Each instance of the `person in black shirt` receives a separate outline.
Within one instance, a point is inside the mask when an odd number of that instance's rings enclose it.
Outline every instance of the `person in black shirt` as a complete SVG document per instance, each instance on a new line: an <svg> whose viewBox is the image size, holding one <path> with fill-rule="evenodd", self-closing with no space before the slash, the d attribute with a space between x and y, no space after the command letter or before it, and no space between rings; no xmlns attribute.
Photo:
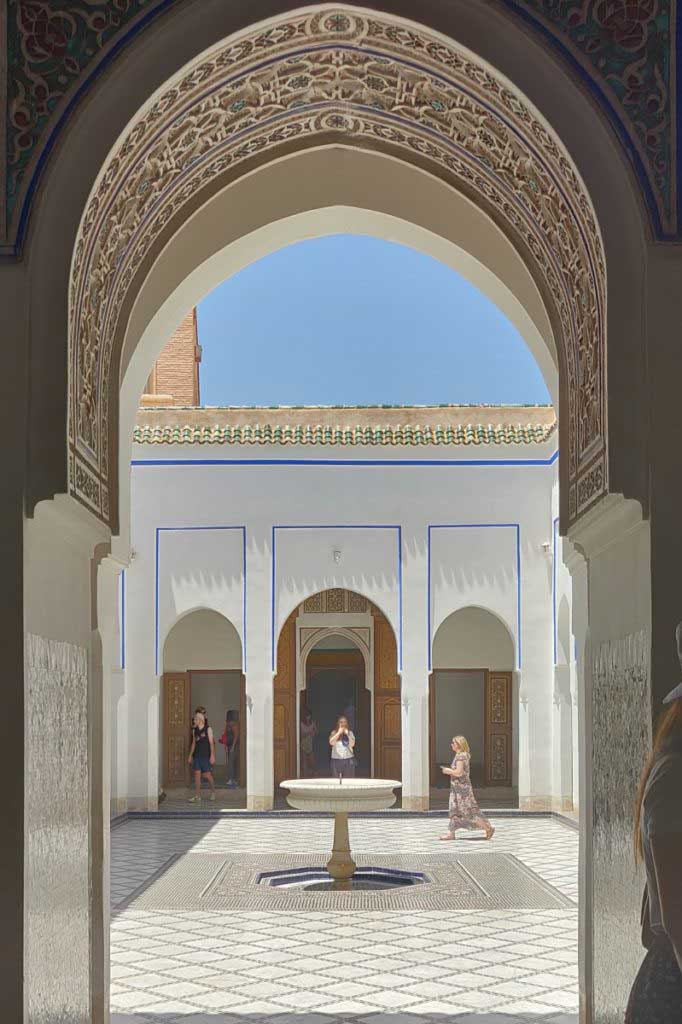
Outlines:
<svg viewBox="0 0 682 1024"><path fill-rule="evenodd" d="M202 777L208 780L211 790L209 800L215 801L215 785L213 775L213 766L215 762L215 750L213 732L203 713L197 712L194 717L194 722L191 747L188 759L194 774L195 794L190 798L190 802L199 802L201 798L200 790Z"/></svg>

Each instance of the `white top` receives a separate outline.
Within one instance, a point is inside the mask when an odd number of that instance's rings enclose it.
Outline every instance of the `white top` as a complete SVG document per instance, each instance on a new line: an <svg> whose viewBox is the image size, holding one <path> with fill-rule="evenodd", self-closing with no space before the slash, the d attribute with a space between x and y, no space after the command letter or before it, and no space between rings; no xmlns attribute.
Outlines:
<svg viewBox="0 0 682 1024"><path fill-rule="evenodd" d="M354 746L355 742L355 737L352 731L349 730L348 739L349 737L349 744L345 745L340 738L333 746L331 755L333 759L351 759L354 755L351 746Z"/></svg>

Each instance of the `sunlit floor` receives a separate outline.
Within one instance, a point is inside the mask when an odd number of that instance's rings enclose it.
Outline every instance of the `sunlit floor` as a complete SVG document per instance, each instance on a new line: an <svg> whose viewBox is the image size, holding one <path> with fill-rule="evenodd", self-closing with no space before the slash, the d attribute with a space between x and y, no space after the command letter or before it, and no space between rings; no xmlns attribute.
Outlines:
<svg viewBox="0 0 682 1024"><path fill-rule="evenodd" d="M474 832L453 843L439 843L444 818L351 818L351 841L358 860L391 859L428 870L430 863L455 875L459 864L480 877L481 858L498 853L501 866L495 897L479 886L478 903L490 909L454 909L448 891L430 897L415 890L409 909L372 906L372 893L361 909L347 910L307 905L262 904L262 888L238 881L230 889L230 866L310 858L310 864L324 863L331 844L330 818L260 818L130 820L112 831L111 999L114 1024L140 1024L153 1021L168 1024L232 1024L247 1020L287 1024L335 1024L342 1021L382 1024L419 1024L444 1020L477 1024L574 1024L577 1020L577 833L554 819L496 818L496 836L487 844ZM521 877L538 891L543 909L533 909L512 879ZM203 878L227 877L221 889Z"/></svg>

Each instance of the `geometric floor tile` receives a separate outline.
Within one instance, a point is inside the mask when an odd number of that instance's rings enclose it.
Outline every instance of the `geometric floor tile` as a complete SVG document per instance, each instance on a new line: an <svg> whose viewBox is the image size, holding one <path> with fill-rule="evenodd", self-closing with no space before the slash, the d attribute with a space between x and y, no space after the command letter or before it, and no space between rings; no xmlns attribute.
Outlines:
<svg viewBox="0 0 682 1024"><path fill-rule="evenodd" d="M429 886L413 886L413 904L397 910L373 905L358 909L241 909L235 900L216 909L189 900L182 908L141 906L141 901L183 857L210 859L214 864L272 862L309 858L324 864L331 846L332 823L329 819L273 818L129 820L112 831L111 1024L320 1024L498 1024L577 1024L577 833L553 819L497 818L494 840L481 844L474 834L445 845L438 841L443 822L429 817L350 819L352 849L358 863L413 865L419 870L451 873L455 891L459 864L493 867L492 854L504 865L518 861L527 878L538 879L544 892L559 892L564 904L541 909L497 907L444 910L419 900L419 890Z"/></svg>

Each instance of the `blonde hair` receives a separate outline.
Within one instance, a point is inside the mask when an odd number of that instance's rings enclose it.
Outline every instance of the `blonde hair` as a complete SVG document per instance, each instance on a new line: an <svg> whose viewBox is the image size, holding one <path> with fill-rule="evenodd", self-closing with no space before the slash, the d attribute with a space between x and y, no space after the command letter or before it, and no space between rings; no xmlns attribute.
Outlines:
<svg viewBox="0 0 682 1024"><path fill-rule="evenodd" d="M664 713L660 721L655 735L652 752L645 764L641 777L635 807L634 845L636 862L641 862L643 855L642 824L642 812L644 795L649 777L656 759L661 753L663 747L670 738L676 736L682 736L682 699L676 699Z"/></svg>
<svg viewBox="0 0 682 1024"><path fill-rule="evenodd" d="M453 742L456 742L460 748L461 752L465 753L470 754L470 748L466 737L462 736L453 736Z"/></svg>

